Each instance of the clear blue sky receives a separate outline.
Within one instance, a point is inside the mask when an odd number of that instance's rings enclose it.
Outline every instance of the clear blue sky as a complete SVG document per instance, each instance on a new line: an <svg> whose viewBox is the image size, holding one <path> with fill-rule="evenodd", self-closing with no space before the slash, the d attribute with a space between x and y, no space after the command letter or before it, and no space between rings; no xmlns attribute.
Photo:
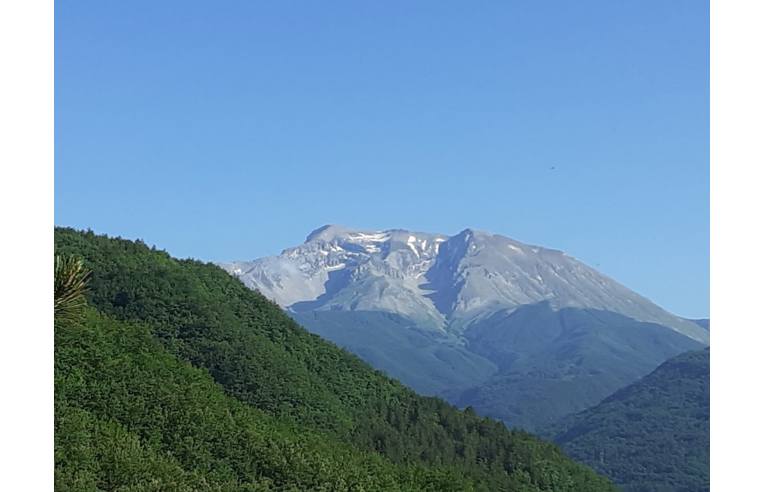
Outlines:
<svg viewBox="0 0 764 492"><path fill-rule="evenodd" d="M361 228L400 228L449 233L472 227L567 251L677 314L698 317L708 315L709 98L708 3L701 0L453 2L447 1L324 2L306 1L60 1L56 2L56 223L144 240L179 256L212 260L253 259L298 244L313 229L330 222Z"/></svg>

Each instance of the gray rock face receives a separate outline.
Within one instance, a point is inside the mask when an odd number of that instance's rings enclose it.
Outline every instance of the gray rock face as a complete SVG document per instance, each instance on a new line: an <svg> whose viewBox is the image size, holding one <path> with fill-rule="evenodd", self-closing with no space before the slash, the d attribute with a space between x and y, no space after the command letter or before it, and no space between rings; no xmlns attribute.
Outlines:
<svg viewBox="0 0 764 492"><path fill-rule="evenodd" d="M312 232L302 245L284 250L279 256L220 264L224 269L292 312L340 310L345 311L378 311L396 313L414 321L420 327L458 338L473 324L498 312L515 309L521 306L545 302L554 309L573 308L595 309L617 313L639 321L660 324L704 344L708 344L709 332L692 322L676 316L563 252L522 243L503 236L467 229L453 236L400 230L372 231L351 230L340 226L327 225Z"/></svg>

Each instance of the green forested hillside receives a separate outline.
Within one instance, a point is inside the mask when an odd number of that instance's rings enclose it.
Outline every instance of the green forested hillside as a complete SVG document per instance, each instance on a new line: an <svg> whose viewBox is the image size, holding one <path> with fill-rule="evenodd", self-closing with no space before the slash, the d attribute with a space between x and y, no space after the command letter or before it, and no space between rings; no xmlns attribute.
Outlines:
<svg viewBox="0 0 764 492"><path fill-rule="evenodd" d="M709 424L710 408L709 387L710 351L706 349L682 354L667 361L643 379L615 393L594 407L564 420L557 431L555 439L567 452L610 477L627 492L703 492L709 490Z"/></svg>
<svg viewBox="0 0 764 492"><path fill-rule="evenodd" d="M387 489L398 490L427 485L434 490L460 490L451 484L470 485L459 471L435 467L396 466L374 453L360 453L337 440L275 418L227 396L205 371L191 367L168 354L152 337L145 326L111 320L91 310L82 324L61 323L56 329L56 481L58 490L267 490L271 488L302 490Z"/></svg>
<svg viewBox="0 0 764 492"><path fill-rule="evenodd" d="M510 432L498 423L456 409L438 399L421 397L372 369L352 355L306 332L274 305L212 265L189 260L178 261L143 244L64 229L56 229L56 253L82 257L92 273L86 316L80 321L56 323L56 477L58 490L515 490L580 491L613 490L611 485L588 469L567 459L557 448L522 432Z"/></svg>

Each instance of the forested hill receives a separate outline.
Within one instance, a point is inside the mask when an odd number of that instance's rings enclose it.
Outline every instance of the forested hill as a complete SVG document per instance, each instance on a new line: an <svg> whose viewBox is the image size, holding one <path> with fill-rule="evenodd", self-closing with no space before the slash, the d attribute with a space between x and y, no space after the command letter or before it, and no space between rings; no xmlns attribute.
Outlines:
<svg viewBox="0 0 764 492"><path fill-rule="evenodd" d="M454 408L438 399L421 397L366 365L354 356L305 331L276 306L211 264L175 259L144 244L66 229L55 229L56 254L80 257L92 272L87 296L89 304L81 321L56 323L56 472L57 490L453 490L582 491L615 490L606 480L564 456L557 447L522 432L508 431L503 425Z"/></svg>
<svg viewBox="0 0 764 492"><path fill-rule="evenodd" d="M708 349L681 354L667 361L641 380L615 393L594 407L564 420L554 439L572 456L590 464L597 470L609 476L627 492L659 492L666 491L703 492L709 490L709 464L710 436L709 432L710 400L709 381L710 353Z"/></svg>

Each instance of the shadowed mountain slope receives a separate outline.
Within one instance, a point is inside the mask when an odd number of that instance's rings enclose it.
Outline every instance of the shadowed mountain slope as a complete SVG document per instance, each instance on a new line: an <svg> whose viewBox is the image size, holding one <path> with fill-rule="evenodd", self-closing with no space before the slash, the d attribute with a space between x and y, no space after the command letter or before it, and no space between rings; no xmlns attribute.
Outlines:
<svg viewBox="0 0 764 492"><path fill-rule="evenodd" d="M504 420L508 424L536 430L542 429L568 414L580 411L597 403L609 394L647 374L668 358L688 350L703 348L702 344L657 324L641 322L611 312L570 308L555 310L545 303L520 307L514 311L496 314L472 326L466 334L468 349L495 363L499 370L488 381L460 393L447 395L459 406L472 406L481 414Z"/></svg>
<svg viewBox="0 0 764 492"><path fill-rule="evenodd" d="M556 427L554 439L571 455L610 477L627 492L661 492L666 491L703 492L709 490L709 441L710 393L709 389L710 353L709 348L679 355L667 361L650 374L637 382L616 392L594 407L565 419Z"/></svg>

